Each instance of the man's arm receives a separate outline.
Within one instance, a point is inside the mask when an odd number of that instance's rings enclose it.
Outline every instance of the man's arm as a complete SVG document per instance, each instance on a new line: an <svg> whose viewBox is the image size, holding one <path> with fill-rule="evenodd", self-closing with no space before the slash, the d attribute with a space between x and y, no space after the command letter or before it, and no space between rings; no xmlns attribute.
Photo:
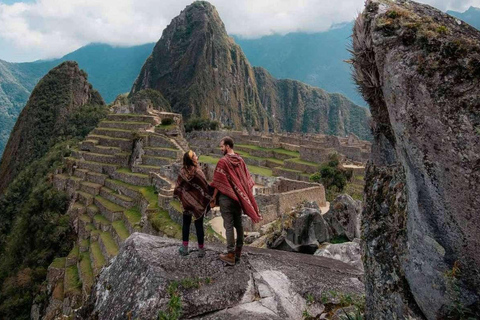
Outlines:
<svg viewBox="0 0 480 320"><path fill-rule="evenodd" d="M216 198L218 193L218 189L215 188L214 191L213 197L211 201L210 202L210 207L213 209L216 205Z"/></svg>

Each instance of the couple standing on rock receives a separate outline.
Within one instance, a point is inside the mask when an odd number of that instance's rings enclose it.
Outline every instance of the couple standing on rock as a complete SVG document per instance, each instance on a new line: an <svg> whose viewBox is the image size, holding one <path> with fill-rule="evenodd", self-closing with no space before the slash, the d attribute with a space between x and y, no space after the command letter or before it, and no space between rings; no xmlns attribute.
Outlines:
<svg viewBox="0 0 480 320"><path fill-rule="evenodd" d="M179 249L180 255L188 255L188 242L191 222L193 216L198 240L199 252L199 257L205 256L204 240L203 217L209 209L219 205L226 232L227 246L227 254L220 254L220 259L229 265L234 265L240 258L243 245L244 233L242 223L242 211L256 223L262 219L252 191L254 182L242 158L233 151L234 143L232 138L224 137L220 142L220 147L224 156L219 160L215 169L213 180L209 187L205 176L198 164L198 156L191 150L183 155L183 166L178 177L174 193L180 200L184 210L182 231L183 243ZM233 227L237 233L237 239L235 243Z"/></svg>

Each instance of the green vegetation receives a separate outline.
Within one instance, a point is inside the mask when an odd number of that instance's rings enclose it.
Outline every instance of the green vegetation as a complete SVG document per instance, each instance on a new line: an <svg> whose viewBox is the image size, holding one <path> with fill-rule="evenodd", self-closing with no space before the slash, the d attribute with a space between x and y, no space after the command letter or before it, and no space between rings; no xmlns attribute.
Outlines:
<svg viewBox="0 0 480 320"><path fill-rule="evenodd" d="M196 277L192 278L186 278L179 281L171 281L167 288L167 292L170 297L170 299L167 305L167 310L159 312L158 317L159 320L177 320L181 318L182 312L181 292L180 289L182 288L186 290L193 288L198 289L203 285L207 285L211 283L212 279L208 277L203 278Z"/></svg>
<svg viewBox="0 0 480 320"><path fill-rule="evenodd" d="M104 257L102 253L98 242L95 241L90 244L90 249L91 249L94 260L94 264L96 269L98 270L106 264L105 258Z"/></svg>
<svg viewBox="0 0 480 320"><path fill-rule="evenodd" d="M186 132L197 131L211 131L218 130L220 124L218 121L214 121L206 118L201 118L191 117L185 124L185 130Z"/></svg>
<svg viewBox="0 0 480 320"><path fill-rule="evenodd" d="M94 278L92 269L90 257L88 252L84 252L81 254L80 261L80 270L82 275L82 279L85 285L90 286L93 284L93 278Z"/></svg>
<svg viewBox="0 0 480 320"><path fill-rule="evenodd" d="M100 204L106 208L111 212L121 212L125 210L126 209L98 195L95 198Z"/></svg>
<svg viewBox="0 0 480 320"><path fill-rule="evenodd" d="M77 266L73 265L66 268L65 271L64 293L67 294L74 292L79 294L82 286L82 284L79 278Z"/></svg>
<svg viewBox="0 0 480 320"><path fill-rule="evenodd" d="M100 237L104 245L107 252L110 257L116 256L118 253L118 247L115 242L110 233L108 232L101 232L100 235Z"/></svg>
<svg viewBox="0 0 480 320"><path fill-rule="evenodd" d="M149 216L148 218L152 225L155 230L161 232L165 235L172 238L181 239L182 235L182 231L181 226L174 222L171 218L166 210L160 209L149 212Z"/></svg>
<svg viewBox="0 0 480 320"><path fill-rule="evenodd" d="M68 157L75 146L107 114L106 107L97 105L85 106L68 114L66 121L58 130L52 130L58 123L52 125L48 120L42 123L42 119L54 119L52 107L58 99L59 106L64 105L63 99L69 99L59 91L57 97L49 95L47 89L42 85L34 90L46 91L34 98L42 100L36 102L40 109L28 116L37 119L39 125L29 128L29 134L21 138L35 140L35 146L45 142L43 146L36 147L28 154L30 165L21 164L18 174L5 191L0 200L0 252L0 264L0 319L29 319L32 300L41 290L41 283L45 280L47 267L51 264L55 257L65 257L71 250L76 237L69 223L69 218L66 214L69 199L66 194L55 189L51 182L52 174L62 166L64 157ZM94 92L92 100L101 103L101 97ZM40 303L48 298L40 294L36 301ZM53 86L57 81L47 79L47 84ZM62 260L55 260L55 264Z"/></svg>
<svg viewBox="0 0 480 320"><path fill-rule="evenodd" d="M56 268L64 268L65 266L65 264L66 258L64 257L60 258L57 258L52 262L50 266Z"/></svg>
<svg viewBox="0 0 480 320"><path fill-rule="evenodd" d="M138 207L134 207L125 211L124 213L131 226L135 226L139 224L141 220L141 213Z"/></svg>
<svg viewBox="0 0 480 320"><path fill-rule="evenodd" d="M444 277L446 284L446 291L448 295L452 301L447 310L448 314L446 319L471 320L475 319L475 313L461 301L462 297L462 290L460 286L461 268L460 262L458 260L454 262L451 270L447 270L444 275Z"/></svg>
<svg viewBox="0 0 480 320"><path fill-rule="evenodd" d="M249 171L254 174L258 174L262 176L270 177L273 176L272 170L269 168L260 167L251 165L249 165L247 166Z"/></svg>
<svg viewBox="0 0 480 320"><path fill-rule="evenodd" d="M122 241L126 240L129 236L130 235L123 221L122 220L119 220L112 222L112 225L118 235Z"/></svg>
<svg viewBox="0 0 480 320"><path fill-rule="evenodd" d="M117 169L117 172L128 174L134 176L140 177L144 178L149 176L147 174L137 173L131 172L131 170L127 168L121 168Z"/></svg>
<svg viewBox="0 0 480 320"><path fill-rule="evenodd" d="M98 214L96 215L95 215L93 219L98 223L102 225L109 225L110 223L111 222L107 220L103 215L99 214Z"/></svg>
<svg viewBox="0 0 480 320"><path fill-rule="evenodd" d="M183 213L183 208L181 204L178 200L172 200L171 202L170 200L170 205L177 211L181 213Z"/></svg>
<svg viewBox="0 0 480 320"><path fill-rule="evenodd" d="M310 181L321 183L323 184L326 190L327 200L332 202L336 195L337 195L343 191L347 185L347 181L351 180L353 176L353 170L349 169L345 169L340 166L339 158L337 154L331 154L328 162L321 165L319 172L314 173L310 177Z"/></svg>
<svg viewBox="0 0 480 320"><path fill-rule="evenodd" d="M354 306L356 310L355 315L346 314L346 318L342 319L364 319L360 316L365 312L365 295L352 294L340 292L333 290L329 290L322 292L320 300L326 307L325 311L331 314L333 314L336 310L350 306Z"/></svg>

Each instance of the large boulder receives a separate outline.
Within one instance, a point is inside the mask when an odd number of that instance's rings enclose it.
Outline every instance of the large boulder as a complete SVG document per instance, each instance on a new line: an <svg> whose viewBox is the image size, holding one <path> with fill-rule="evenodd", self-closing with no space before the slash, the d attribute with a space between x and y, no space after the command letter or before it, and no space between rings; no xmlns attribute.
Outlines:
<svg viewBox="0 0 480 320"><path fill-rule="evenodd" d="M366 170L365 200L362 223L366 280L366 318L385 319L411 318L443 319L480 318L480 84L480 32L461 21L429 6L407 1L368 0L364 11L356 20L353 37L353 60L356 80L372 112L372 129L374 136L371 159Z"/></svg>
<svg viewBox="0 0 480 320"><path fill-rule="evenodd" d="M326 257L334 259L339 260L355 267L362 271L364 270L363 263L361 259L361 253L360 240L358 239L353 240L355 241L335 244L330 244L330 243L322 245L313 255L318 256Z"/></svg>
<svg viewBox="0 0 480 320"><path fill-rule="evenodd" d="M286 215L283 220L281 225L282 229L272 236L273 239L267 243L267 246L272 249L313 254L318 249L319 243L328 241L330 237L329 232L329 228L322 215L316 202L307 202Z"/></svg>
<svg viewBox="0 0 480 320"><path fill-rule="evenodd" d="M327 258L264 249L246 248L242 260L233 267L225 266L218 258L221 249L208 247L205 258L199 258L193 253L186 257L179 256L178 249L179 241L138 233L134 233L128 238L111 264L103 270L98 277L89 300L77 316L83 319L157 319L160 311L170 315L179 315L183 318L222 319L243 319L247 317L257 319L302 319L304 311L313 316L321 316L326 304L336 303L324 300L327 292L336 292L342 296L359 297L364 292L362 272L342 262Z"/></svg>
<svg viewBox="0 0 480 320"><path fill-rule="evenodd" d="M351 241L356 238L360 238L360 227L362 204L360 200L355 200L350 196L346 194L341 194L335 198L330 205L330 209L324 216L325 221L327 222L330 228L330 237L345 237Z"/></svg>

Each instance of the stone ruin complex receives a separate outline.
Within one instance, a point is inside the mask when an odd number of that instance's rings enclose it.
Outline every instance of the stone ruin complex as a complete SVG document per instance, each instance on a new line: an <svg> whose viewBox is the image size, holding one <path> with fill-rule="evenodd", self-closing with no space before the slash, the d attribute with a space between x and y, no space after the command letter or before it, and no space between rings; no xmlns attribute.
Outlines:
<svg viewBox="0 0 480 320"><path fill-rule="evenodd" d="M278 134L249 135L245 133L220 131L184 133L182 115L157 111L148 105L141 105L141 114L135 108L119 106L86 137L77 150L73 149L70 157L65 158L65 167L52 178L57 189L66 191L71 199L68 213L78 236L74 249L67 257L56 259L48 268L48 292L50 299L46 314L50 318L72 315L73 311L83 305L91 291L95 276L119 253L119 248L132 233L139 232L178 238L181 234L182 210L180 202L173 198L173 190L180 167L183 153L191 148L201 155L200 162L210 181L218 158L210 156L218 153L218 145L220 138L226 135L232 136L238 145L235 149L239 151L246 150L252 152L245 159L249 167L272 170L267 173L251 172L256 184L254 192L264 219L259 225L253 225L246 218L245 231L258 231L261 226L277 219L300 203L313 200L321 207L326 205L324 186L308 182L308 175L318 169L318 163L325 160L331 152L340 152L357 164L364 163L370 150L370 144L355 137L341 138L320 135ZM216 232L207 230L208 241L221 242L221 237ZM81 280L81 291L72 284L72 277ZM161 124L163 119L171 119L168 124ZM291 157L300 161L288 161Z"/></svg>

